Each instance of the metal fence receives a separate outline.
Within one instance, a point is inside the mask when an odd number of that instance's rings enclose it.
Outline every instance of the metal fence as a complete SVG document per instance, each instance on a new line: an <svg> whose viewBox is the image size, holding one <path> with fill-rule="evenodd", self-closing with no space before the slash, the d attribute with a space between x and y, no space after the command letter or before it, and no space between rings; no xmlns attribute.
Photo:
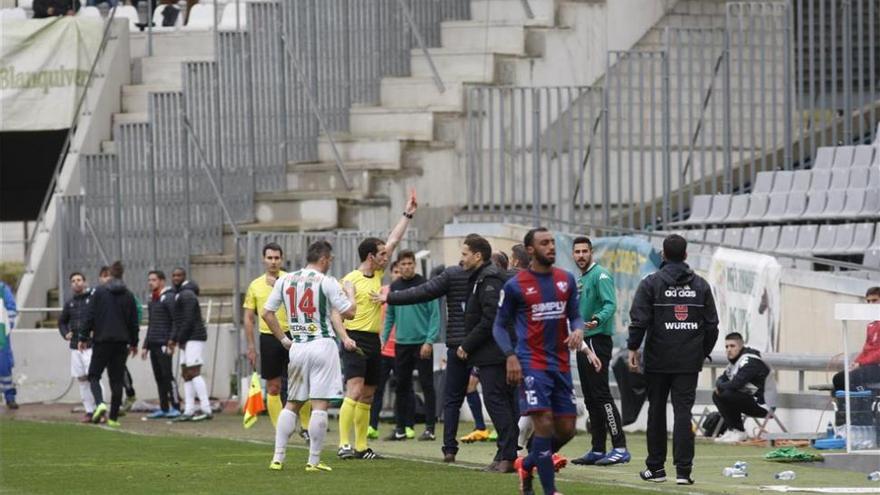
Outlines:
<svg viewBox="0 0 880 495"><path fill-rule="evenodd" d="M676 26L674 16L667 20L659 45L609 53L606 74L595 88L577 88L578 92L602 94L600 106L581 97L555 100L537 98L514 105L512 96L564 93L570 88L473 88L468 91L467 114L468 211L477 212L543 211L561 219L653 230L686 217L695 194L748 192L759 171L809 167L819 146L867 143L880 118L880 5L874 0L792 0L788 2L728 2L723 14L700 18L705 27ZM571 124L584 108L595 112L601 122L599 126ZM584 175L561 172L559 157L581 161ZM559 184L560 177L586 196L573 198ZM511 169L515 159L530 165ZM547 153L550 142L564 144ZM573 199L570 209L560 207Z"/></svg>
<svg viewBox="0 0 880 495"><path fill-rule="evenodd" d="M339 278L358 267L360 263L357 252L358 244L368 237L377 237L381 239L387 239L389 231L365 231L341 230L329 232L309 232L289 233L267 232L249 232L246 239L246 280L251 280L261 275L264 271L262 263L262 249L265 244L272 242L279 244L283 250L285 262L284 269L289 271L303 267L307 264L305 258L308 245L318 240L326 240L333 246L334 259L330 272ZM401 241L398 252L402 249L420 250L425 248L425 242L420 240L417 229L408 229Z"/></svg>

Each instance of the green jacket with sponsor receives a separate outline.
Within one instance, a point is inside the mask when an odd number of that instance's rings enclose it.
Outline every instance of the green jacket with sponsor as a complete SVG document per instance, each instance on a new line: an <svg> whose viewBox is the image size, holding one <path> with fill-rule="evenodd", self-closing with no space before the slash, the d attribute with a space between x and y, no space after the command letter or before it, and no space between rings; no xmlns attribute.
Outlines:
<svg viewBox="0 0 880 495"><path fill-rule="evenodd" d="M613 336L615 332L616 292L613 278L607 270L594 262L581 277L578 282L580 295L580 312L585 324L593 320L597 320L599 324L596 328L590 330L585 328L585 336L591 336L603 334Z"/></svg>

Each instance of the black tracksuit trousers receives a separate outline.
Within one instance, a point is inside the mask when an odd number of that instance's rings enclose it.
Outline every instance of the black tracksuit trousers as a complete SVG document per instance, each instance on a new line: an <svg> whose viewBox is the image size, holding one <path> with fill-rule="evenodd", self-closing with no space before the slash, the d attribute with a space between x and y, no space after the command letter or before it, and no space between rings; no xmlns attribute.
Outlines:
<svg viewBox="0 0 880 495"><path fill-rule="evenodd" d="M678 475L689 475L693 464L694 452L694 434L691 427L692 413L699 373L646 373L649 405L647 431L647 439L648 455L646 461L647 468L653 471L664 467L667 455L667 432L666 409L667 401L671 395L674 417L673 440L673 459Z"/></svg>
<svg viewBox="0 0 880 495"><path fill-rule="evenodd" d="M583 353L577 352L577 366L585 405L589 414L589 423L592 440L592 452L606 452L606 437L610 433L613 448L626 449L626 443L621 416L611 393L609 381L609 368L613 347L612 337L608 335L596 335L584 339L602 362L602 368L598 373Z"/></svg>

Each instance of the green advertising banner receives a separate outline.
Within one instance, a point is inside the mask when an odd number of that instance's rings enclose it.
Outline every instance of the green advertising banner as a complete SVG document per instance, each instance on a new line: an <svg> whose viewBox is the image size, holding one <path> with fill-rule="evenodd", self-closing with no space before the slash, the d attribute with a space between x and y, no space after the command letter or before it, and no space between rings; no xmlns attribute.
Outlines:
<svg viewBox="0 0 880 495"><path fill-rule="evenodd" d="M90 68L101 41L103 25L102 19L67 16L33 20L13 20L7 19L0 21L0 131L31 131L65 129L72 124L77 101L87 83Z"/></svg>

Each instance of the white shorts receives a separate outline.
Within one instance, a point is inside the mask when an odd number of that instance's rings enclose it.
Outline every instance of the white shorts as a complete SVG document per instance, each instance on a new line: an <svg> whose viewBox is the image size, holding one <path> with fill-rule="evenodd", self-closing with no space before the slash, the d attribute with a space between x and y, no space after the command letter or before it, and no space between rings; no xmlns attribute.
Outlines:
<svg viewBox="0 0 880 495"><path fill-rule="evenodd" d="M83 351L75 350L71 350L70 372L72 377L77 378L87 376L92 356L92 349L89 348Z"/></svg>
<svg viewBox="0 0 880 495"><path fill-rule="evenodd" d="M335 340L328 338L320 338L313 341L304 343L294 343L289 352L290 362L288 368L288 400L302 402L310 399L323 400L339 399L343 397L342 384L342 375L338 348Z"/></svg>
<svg viewBox="0 0 880 495"><path fill-rule="evenodd" d="M206 342L204 341L189 341L185 343L185 348L181 348L180 361L181 365L188 367L202 366L204 363L202 355Z"/></svg>

